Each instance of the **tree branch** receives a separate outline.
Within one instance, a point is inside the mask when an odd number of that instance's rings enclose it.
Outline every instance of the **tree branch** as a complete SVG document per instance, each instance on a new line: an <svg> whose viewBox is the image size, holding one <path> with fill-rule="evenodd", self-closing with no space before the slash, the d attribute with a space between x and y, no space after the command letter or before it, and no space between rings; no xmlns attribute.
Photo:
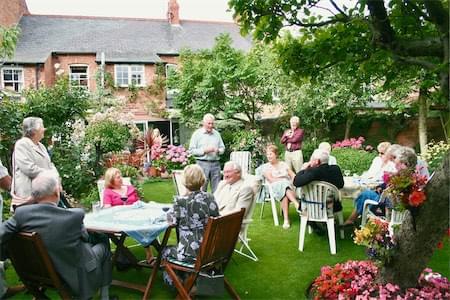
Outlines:
<svg viewBox="0 0 450 300"><path fill-rule="evenodd" d="M421 66L427 69L432 70L438 67L437 66L437 65L428 61L423 60L415 58L410 57L406 57L395 54L394 53L393 58L396 60L416 65Z"/></svg>
<svg viewBox="0 0 450 300"><path fill-rule="evenodd" d="M371 21L374 31L374 41L384 46L392 43L395 39L395 34L388 17L386 9L382 0L367 0L367 6L369 10L372 21Z"/></svg>
<svg viewBox="0 0 450 300"><path fill-rule="evenodd" d="M334 0L329 0L330 2L337 11L340 12L340 13L348 18L348 15L339 7L338 6L335 2Z"/></svg>

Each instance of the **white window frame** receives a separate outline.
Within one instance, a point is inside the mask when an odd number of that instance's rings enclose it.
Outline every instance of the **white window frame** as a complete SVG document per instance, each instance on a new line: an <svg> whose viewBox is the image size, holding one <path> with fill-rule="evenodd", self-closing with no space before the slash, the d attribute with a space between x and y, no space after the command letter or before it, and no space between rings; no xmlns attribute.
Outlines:
<svg viewBox="0 0 450 300"><path fill-rule="evenodd" d="M21 75L18 81L13 80L9 80L6 82L12 82L13 84L17 82L19 85L18 91L13 91L20 93L24 88L24 68L22 67L3 66L1 69L1 87L6 90L5 84L4 75L5 70L18 71L22 72L21 73Z"/></svg>
<svg viewBox="0 0 450 300"><path fill-rule="evenodd" d="M115 85L119 87L126 87L130 86L133 78L133 75L135 75L140 72L141 78L141 82L142 83L133 85L139 87L144 87L145 85L145 65L141 64L116 64L114 70L114 75ZM127 83L125 84L123 83L119 84L118 81L118 68L121 67L126 67L127 69ZM132 71L133 66L134 67L142 67L142 71L136 72L138 71Z"/></svg>
<svg viewBox="0 0 450 300"><path fill-rule="evenodd" d="M69 80L71 88L73 86L84 88L86 88L88 91L90 88L89 79L89 65L85 64L72 64L70 65L69 66ZM73 67L86 67L86 78L87 84L86 86L82 85L79 84L81 79L79 78L78 78L74 80L72 78L72 70L71 68ZM77 85L73 85L72 82L74 82L74 81L79 83ZM74 74L82 74L80 73L73 73Z"/></svg>

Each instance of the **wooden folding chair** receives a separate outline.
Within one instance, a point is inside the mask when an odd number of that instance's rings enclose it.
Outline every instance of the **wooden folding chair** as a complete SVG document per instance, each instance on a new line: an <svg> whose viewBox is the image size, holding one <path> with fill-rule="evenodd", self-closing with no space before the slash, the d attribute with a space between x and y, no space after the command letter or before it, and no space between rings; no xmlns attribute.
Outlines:
<svg viewBox="0 0 450 300"><path fill-rule="evenodd" d="M200 272L207 272L212 269L218 269L224 272L229 261L233 253L240 232L245 209L239 211L228 215L210 218L205 229L202 243L200 247L199 254L194 263L191 264L171 258L163 261L162 265L166 270L168 274L172 279L181 299L191 299L190 293L198 277ZM224 284L229 294L235 299L240 299L237 293L226 278L224 276ZM176 270L191 273L183 283L175 272Z"/></svg>
<svg viewBox="0 0 450 300"><path fill-rule="evenodd" d="M187 194L187 190L185 186L183 184L184 171L182 170L173 170L172 173L172 177L176 192L176 195L185 195Z"/></svg>
<svg viewBox="0 0 450 300"><path fill-rule="evenodd" d="M9 257L19 277L29 292L37 299L49 299L45 294L45 288L55 288L62 299L72 299L71 294L56 271L49 255L38 233L21 232L16 234L8 241L6 245Z"/></svg>

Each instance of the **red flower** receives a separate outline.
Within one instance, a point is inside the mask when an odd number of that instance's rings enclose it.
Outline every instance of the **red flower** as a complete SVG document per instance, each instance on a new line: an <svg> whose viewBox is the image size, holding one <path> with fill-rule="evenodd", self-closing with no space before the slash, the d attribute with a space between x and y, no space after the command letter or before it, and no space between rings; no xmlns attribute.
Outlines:
<svg viewBox="0 0 450 300"><path fill-rule="evenodd" d="M443 242L441 241L442 242L438 242L437 247L438 249L442 249L443 247Z"/></svg>
<svg viewBox="0 0 450 300"><path fill-rule="evenodd" d="M414 190L409 196L409 205L414 206L412 207L417 207L419 206L425 201L426 197L425 193L422 191Z"/></svg>

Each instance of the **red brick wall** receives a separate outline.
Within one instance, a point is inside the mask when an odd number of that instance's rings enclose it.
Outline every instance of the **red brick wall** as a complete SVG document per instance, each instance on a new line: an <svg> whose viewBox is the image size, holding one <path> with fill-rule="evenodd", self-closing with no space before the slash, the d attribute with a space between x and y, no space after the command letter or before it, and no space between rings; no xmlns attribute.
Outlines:
<svg viewBox="0 0 450 300"><path fill-rule="evenodd" d="M49 86L53 85L55 82L55 77L54 60L52 55L49 55L49 56L45 62L44 65L44 73L42 77L43 84L48 87Z"/></svg>
<svg viewBox="0 0 450 300"><path fill-rule="evenodd" d="M166 56L160 55L161 60L162 60L167 63L174 64L178 64L179 57L177 56Z"/></svg>
<svg viewBox="0 0 450 300"><path fill-rule="evenodd" d="M25 0L0 0L0 25L8 27L18 23L23 14L29 14L29 12Z"/></svg>
<svg viewBox="0 0 450 300"><path fill-rule="evenodd" d="M95 76L99 66L97 64L95 60L97 55L93 54L59 54L57 55L53 55L52 62L53 73L55 73L54 65L58 63L60 64L59 69L64 70L63 75L69 76L70 72L70 65L88 65L88 81L89 81L88 85L90 91L95 91L96 87Z"/></svg>

